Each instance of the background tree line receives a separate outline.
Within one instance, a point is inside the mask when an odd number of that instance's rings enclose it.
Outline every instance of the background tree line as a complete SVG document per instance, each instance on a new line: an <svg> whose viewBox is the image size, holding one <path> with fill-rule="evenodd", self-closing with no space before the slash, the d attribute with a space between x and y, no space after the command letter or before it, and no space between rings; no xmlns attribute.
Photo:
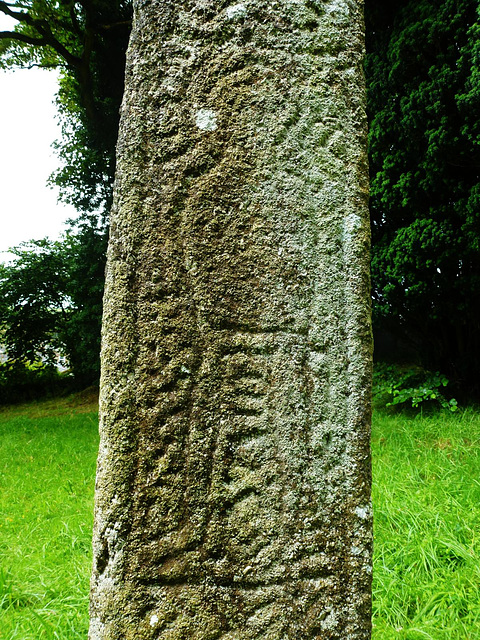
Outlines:
<svg viewBox="0 0 480 640"><path fill-rule="evenodd" d="M414 355L423 366L442 371L461 389L478 397L480 390L477 373L480 350L480 24L478 0L400 0L386 5L374 0L366 0L367 50L366 68L370 130L373 311L376 336L386 331L400 340L408 356Z"/></svg>
<svg viewBox="0 0 480 640"><path fill-rule="evenodd" d="M413 360L427 368L441 371L472 397L480 395L476 372L480 355L480 25L479 0L394 0L387 4L378 0L365 0L367 43L366 69L370 131L373 318L379 356ZM0 64L6 68L36 65L61 69L57 104L62 122L62 139L56 145L64 166L51 179L60 187L62 199L74 205L80 213L60 242L36 241L15 249L15 261L0 268L0 325L11 362L34 361L40 355L51 360L52 348L66 355L79 386L95 382L98 377L98 355L108 212L111 202L118 114L123 88L123 73L131 16L129 1L103 0L58 3L45 0L18 0L10 4L0 0L0 11L17 20L14 31L0 33ZM385 350L385 335L396 347Z"/></svg>
<svg viewBox="0 0 480 640"><path fill-rule="evenodd" d="M55 68L60 71L57 105L62 131L61 140L54 143L62 166L49 180L59 186L61 200L74 206L80 215L69 224L62 241L35 240L13 249L15 260L0 266L0 341L7 349L9 361L3 368L3 379L18 378L26 364L40 360L52 363L58 352L66 357L78 388L98 381L101 312L109 210L111 205L119 111L122 95L126 48L131 25L131 3L120 0L82 0L78 1L18 0L10 3L0 0L0 11L16 21L12 30L0 32L0 66L4 68L31 67Z"/></svg>

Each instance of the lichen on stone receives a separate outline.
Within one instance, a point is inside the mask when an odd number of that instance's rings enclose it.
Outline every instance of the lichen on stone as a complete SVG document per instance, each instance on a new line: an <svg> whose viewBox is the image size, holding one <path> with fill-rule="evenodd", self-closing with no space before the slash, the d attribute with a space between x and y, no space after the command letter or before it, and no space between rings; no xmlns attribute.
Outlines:
<svg viewBox="0 0 480 640"><path fill-rule="evenodd" d="M213 131L217 129L217 115L214 110L208 109L201 109L196 112L195 117L196 126L200 129L206 131Z"/></svg>
<svg viewBox="0 0 480 640"><path fill-rule="evenodd" d="M98 461L90 640L146 640L300 638L307 640L367 640L370 634L371 532L369 440L369 394L371 355L369 312L366 125L362 68L363 34L361 0L255 0L229 5L206 0L165 3L136 0L118 147L117 173L107 269L102 351L101 444Z"/></svg>
<svg viewBox="0 0 480 640"><path fill-rule="evenodd" d="M245 3L239 3L237 4L228 6L225 11L226 11L226 15L229 20L240 18L244 18L247 14L247 8Z"/></svg>

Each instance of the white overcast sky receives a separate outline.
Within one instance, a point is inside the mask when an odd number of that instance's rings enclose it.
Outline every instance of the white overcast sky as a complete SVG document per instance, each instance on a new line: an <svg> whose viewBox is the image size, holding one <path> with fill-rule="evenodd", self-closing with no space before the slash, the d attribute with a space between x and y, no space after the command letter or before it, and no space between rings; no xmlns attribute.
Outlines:
<svg viewBox="0 0 480 640"><path fill-rule="evenodd" d="M58 192L46 185L48 177L59 164L51 145L61 134L55 118L54 97L57 85L56 72L37 69L4 72L0 69L0 261L8 260L9 256L5 251L23 241L48 237L56 240L64 228L64 220L77 216L74 209L57 203ZM11 28L9 23L0 15L0 30Z"/></svg>

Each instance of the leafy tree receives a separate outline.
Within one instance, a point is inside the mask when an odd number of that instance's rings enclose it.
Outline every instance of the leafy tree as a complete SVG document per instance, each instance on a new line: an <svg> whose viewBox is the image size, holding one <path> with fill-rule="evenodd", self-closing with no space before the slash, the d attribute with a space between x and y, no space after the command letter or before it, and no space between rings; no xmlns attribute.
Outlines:
<svg viewBox="0 0 480 640"><path fill-rule="evenodd" d="M104 278L108 232L102 225L95 225L92 220L84 217L77 225L75 231L67 234L63 243L63 250L67 256L68 268L68 276L66 292L71 302L71 315L63 333L66 353L76 379L82 386L96 382L99 376L100 366L99 358Z"/></svg>
<svg viewBox="0 0 480 640"><path fill-rule="evenodd" d="M0 320L4 333L2 340L6 345L11 359L33 361L40 355L49 362L57 350L66 355L79 385L94 383L98 377L100 329L108 214L111 202L119 108L122 95L126 47L131 24L131 4L129 0L81 0L77 2L45 0L17 0L10 2L0 1L0 12L17 21L13 30L0 32L0 68L31 67L57 68L61 71L57 104L62 127L62 138L55 145L64 165L50 180L60 187L60 199L77 207L80 218L71 225L62 242L33 241L12 250L16 257L12 264L0 266Z"/></svg>
<svg viewBox="0 0 480 640"><path fill-rule="evenodd" d="M426 367L440 370L479 393L476 371L480 355L480 278L480 25L478 0L415 0L394 2L387 8L377 0L366 0L367 38L366 68L370 122L371 200L373 250L372 263L375 327L388 329L413 343Z"/></svg>
<svg viewBox="0 0 480 640"><path fill-rule="evenodd" d="M22 244L11 250L16 257L10 264L0 265L0 324L3 328L2 342L5 346L10 360L36 362L41 358L48 363L54 363L59 355L66 357L79 387L97 382L99 370L98 361L106 236L103 230L83 222L75 233L68 232L62 241L52 242L45 239Z"/></svg>
<svg viewBox="0 0 480 640"><path fill-rule="evenodd" d="M107 211L110 205L114 170L115 145L118 127L118 112L123 90L125 54L131 23L131 3L127 0L82 0L78 2L45 0L16 0L10 3L0 0L0 11L17 22L13 30L0 32L0 67L8 68L37 66L62 70L57 103L62 124L62 140L56 145L65 166L51 179L61 188L61 198L75 206L79 211L90 212L100 208Z"/></svg>
<svg viewBox="0 0 480 640"><path fill-rule="evenodd" d="M0 296L2 303L0 310L0 323L4 328L2 338L11 359L26 359L33 363L40 356L50 363L56 359L55 350L57 338L53 328L62 324L68 317L69 300L65 294L67 275L65 262L61 244L42 240L21 245L11 250L17 258L12 264L0 265Z"/></svg>

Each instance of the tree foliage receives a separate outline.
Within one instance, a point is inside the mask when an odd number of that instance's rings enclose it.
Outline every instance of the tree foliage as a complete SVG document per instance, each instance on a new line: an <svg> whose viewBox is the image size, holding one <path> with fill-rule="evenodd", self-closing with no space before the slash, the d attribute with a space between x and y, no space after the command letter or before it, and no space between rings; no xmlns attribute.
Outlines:
<svg viewBox="0 0 480 640"><path fill-rule="evenodd" d="M47 240L31 241L13 249L15 257L9 264L0 265L0 325L3 329L2 340L11 361L26 361L33 363L40 359L53 365L59 355L65 357L79 385L84 386L96 382L99 371L100 328L106 241L105 232L91 224L83 222L74 234L71 230L61 241L51 242Z"/></svg>
<svg viewBox="0 0 480 640"><path fill-rule="evenodd" d="M393 0L386 4L378 0L366 0L368 109L370 117L371 202L373 247L372 264L375 327L395 333L413 344L425 366L471 386L480 356L480 219L480 25L478 0ZM111 200L119 106L123 89L124 56L130 27L131 8L129 0L84 0L80 2L43 0L0 1L0 11L17 21L14 30L0 32L0 65L6 68L38 66L61 69L58 105L64 135L56 145L64 165L51 180L60 186L62 200L73 204L84 217L60 245L40 241L22 249L13 266L2 267L1 280L5 298L0 304L3 321L11 322L9 344L15 354L30 354L60 343L82 378L82 361L98 371L98 343L107 213ZM30 285L29 304L20 302ZM80 353L75 343L85 344L86 353ZM101 211L100 224L91 211Z"/></svg>
<svg viewBox="0 0 480 640"><path fill-rule="evenodd" d="M398 0L386 8L384 3L366 0L368 54L366 64L370 126L371 198L373 253L372 264L375 327L388 329L412 341L426 367L440 370L470 386L476 382L475 372L480 354L480 246L480 24L478 0Z"/></svg>
<svg viewBox="0 0 480 640"><path fill-rule="evenodd" d="M119 110L123 89L125 54L131 21L131 3L127 0L87 0L60 2L49 0L17 0L10 2L0 1L0 11L14 20L15 28L0 33L0 67L7 68L39 66L61 70L57 103L63 136L55 145L63 165L50 181L60 186L60 199L75 206L80 214L79 219L71 224L62 241L36 240L11 250L16 257L11 264L0 266L0 323L3 328L3 341L12 360L34 362L40 356L49 363L58 351L66 356L78 384L90 384L98 379L100 331L108 216L111 201Z"/></svg>
<svg viewBox="0 0 480 640"><path fill-rule="evenodd" d="M56 145L64 166L52 179L60 188L61 198L83 212L90 212L100 208L107 210L110 204L115 162L115 148L118 126L118 112L122 95L126 47L131 24L131 3L127 0L89 0L56 2L52 0L16 0L10 3L0 0L0 11L17 22L13 30L0 32L0 67L8 68L37 66L62 70L57 102L62 126L62 140Z"/></svg>
<svg viewBox="0 0 480 640"><path fill-rule="evenodd" d="M13 251L17 257L12 264L0 265L0 295L2 302L0 309L0 324L4 326L2 340L6 345L11 359L26 359L32 362L38 360L39 356L50 362L55 360L55 345L57 338L54 334L54 327L62 325L69 315L69 301L64 293L66 288L67 272L61 244L43 240L21 245Z"/></svg>

